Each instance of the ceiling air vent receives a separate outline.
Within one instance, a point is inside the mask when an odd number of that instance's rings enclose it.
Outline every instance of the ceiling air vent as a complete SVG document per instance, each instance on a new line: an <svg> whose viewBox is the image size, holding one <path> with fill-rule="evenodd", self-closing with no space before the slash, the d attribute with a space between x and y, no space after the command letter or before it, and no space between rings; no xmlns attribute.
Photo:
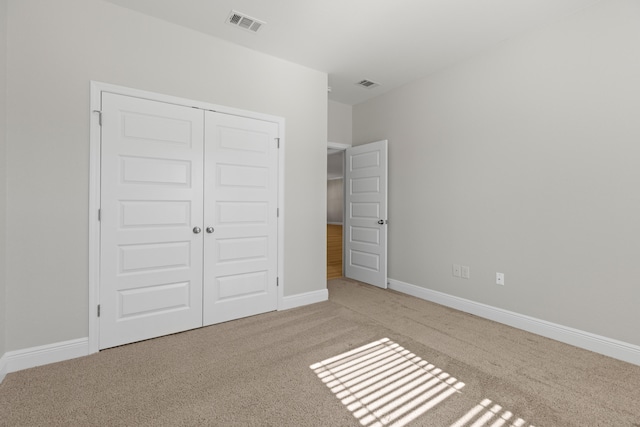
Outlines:
<svg viewBox="0 0 640 427"><path fill-rule="evenodd" d="M228 17L226 22L229 24L251 32L256 33L265 23L265 22L248 16L239 12L232 10Z"/></svg>
<svg viewBox="0 0 640 427"><path fill-rule="evenodd" d="M380 86L380 84L369 80L362 80L357 83L357 85L358 85L368 89L372 89L372 88Z"/></svg>

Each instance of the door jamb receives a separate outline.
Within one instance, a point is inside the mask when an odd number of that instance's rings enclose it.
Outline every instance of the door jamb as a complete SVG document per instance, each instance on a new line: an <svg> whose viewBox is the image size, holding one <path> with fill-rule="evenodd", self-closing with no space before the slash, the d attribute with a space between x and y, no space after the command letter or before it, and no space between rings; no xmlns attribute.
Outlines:
<svg viewBox="0 0 640 427"><path fill-rule="evenodd" d="M88 252L88 350L90 355L99 351L99 323L97 307L99 303L100 267L100 225L98 214L101 199L100 188L101 166L100 162L101 132L101 93L105 92L179 105L276 123L278 127L279 146L278 155L278 187L277 206L279 210L278 223L278 248L277 252L278 264L277 311L283 306L285 280L284 272L285 184L284 180L285 160L285 119L281 117L239 109L151 92L95 81L90 81L90 111L89 166L89 189L88 224L89 229Z"/></svg>

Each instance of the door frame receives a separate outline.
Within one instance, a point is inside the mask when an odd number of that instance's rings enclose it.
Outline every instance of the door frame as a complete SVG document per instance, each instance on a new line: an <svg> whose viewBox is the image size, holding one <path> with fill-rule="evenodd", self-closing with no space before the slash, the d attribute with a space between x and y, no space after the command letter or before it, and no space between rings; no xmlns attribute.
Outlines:
<svg viewBox="0 0 640 427"><path fill-rule="evenodd" d="M277 207L279 211L278 222L277 265L278 287L277 310L283 309L284 288L286 281L284 275L284 258L285 190L284 174L285 168L285 119L281 117L250 111L141 90L95 81L90 81L90 96L89 179L89 195L88 218L89 235L88 244L88 346L89 354L97 353L99 349L99 326L98 312L100 281L100 223L98 216L101 198L100 189L101 167L101 127L100 122L101 94L104 92L179 105L276 123L278 127L279 140L278 161L278 188Z"/></svg>

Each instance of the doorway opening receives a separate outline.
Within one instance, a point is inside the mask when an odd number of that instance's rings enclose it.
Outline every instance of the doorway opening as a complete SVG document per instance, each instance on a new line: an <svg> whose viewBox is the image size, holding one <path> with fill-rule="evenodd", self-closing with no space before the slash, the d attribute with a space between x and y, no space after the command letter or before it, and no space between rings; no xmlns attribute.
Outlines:
<svg viewBox="0 0 640 427"><path fill-rule="evenodd" d="M330 142L327 151L327 280L343 277L343 234L344 212L344 151L346 147L333 147Z"/></svg>
<svg viewBox="0 0 640 427"><path fill-rule="evenodd" d="M387 289L387 176L388 140L382 140L353 147L332 147L330 142L328 148L339 150L341 156L334 160L335 164L342 167L343 174L337 173L337 177L342 176L342 184L328 184L329 195L330 185L338 192L342 189L342 220L336 223L341 227L336 230L329 230L331 224L327 224L327 236L342 234L342 260L336 260L339 250L331 249L327 240L327 261L333 263L333 268L342 264L341 271L334 268L330 270L328 265L327 271L337 271L346 277ZM335 208L327 202L330 210ZM336 242L335 236L331 241Z"/></svg>

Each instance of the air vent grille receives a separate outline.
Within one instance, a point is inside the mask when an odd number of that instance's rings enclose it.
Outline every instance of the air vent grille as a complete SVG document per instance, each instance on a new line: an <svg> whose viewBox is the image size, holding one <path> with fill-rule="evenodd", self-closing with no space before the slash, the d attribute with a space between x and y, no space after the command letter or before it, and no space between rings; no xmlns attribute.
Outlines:
<svg viewBox="0 0 640 427"><path fill-rule="evenodd" d="M365 79L358 82L356 84L365 88L370 89L380 86L380 84L372 81L368 80Z"/></svg>
<svg viewBox="0 0 640 427"><path fill-rule="evenodd" d="M229 24L248 31L255 33L265 24L265 22L251 17L233 10L232 10L228 17L226 22Z"/></svg>

